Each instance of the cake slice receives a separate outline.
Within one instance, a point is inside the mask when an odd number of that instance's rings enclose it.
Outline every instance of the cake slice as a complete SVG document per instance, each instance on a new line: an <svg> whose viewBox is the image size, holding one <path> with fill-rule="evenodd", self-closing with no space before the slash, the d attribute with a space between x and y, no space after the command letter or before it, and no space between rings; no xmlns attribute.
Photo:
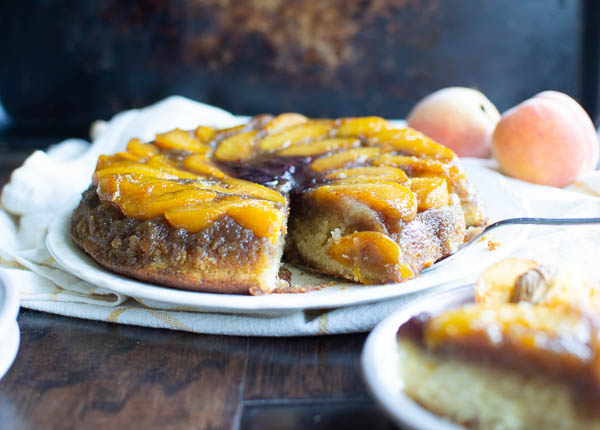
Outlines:
<svg viewBox="0 0 600 430"><path fill-rule="evenodd" d="M287 229L288 199L276 190L228 176L205 156L207 152L188 132L168 136L158 135L156 144L143 144L134 140L129 144L128 152L100 158L91 187L84 193L80 204L73 214L70 235L80 247L102 265L117 273L157 284L196 291L225 293L262 294L269 293L279 286L278 272ZM170 138L175 141L161 145L180 150L185 144L185 151L162 153L159 146Z"/></svg>
<svg viewBox="0 0 600 430"><path fill-rule="evenodd" d="M400 328L398 335L401 358L400 370L406 393L429 410L468 428L479 429L600 429L600 332L597 287L579 276L573 277L573 271L542 266L531 260L507 259L488 269L477 285L477 303L446 311L438 315L420 315L411 319Z"/></svg>
<svg viewBox="0 0 600 430"><path fill-rule="evenodd" d="M331 132L332 136L360 136L364 142L363 147L347 149L313 159L307 168L314 180L298 194L292 196L292 209L286 255L320 271L366 284L400 282L414 277L422 270L456 251L464 241L466 229L482 225L485 219L475 201L474 194L454 152L411 129L392 129L387 123L371 117L341 120Z"/></svg>

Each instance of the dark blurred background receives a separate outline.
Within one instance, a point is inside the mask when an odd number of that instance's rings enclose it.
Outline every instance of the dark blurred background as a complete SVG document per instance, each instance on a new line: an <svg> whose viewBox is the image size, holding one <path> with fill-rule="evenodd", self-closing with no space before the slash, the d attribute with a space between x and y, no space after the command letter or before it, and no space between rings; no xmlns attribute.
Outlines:
<svg viewBox="0 0 600 430"><path fill-rule="evenodd" d="M472 86L484 92L502 111L540 91L550 89L566 92L580 101L595 120L597 115L600 3L595 0L229 0L1 0L0 5L1 51L0 100L6 113L1 116L0 148L17 149L41 147L67 136L86 137L89 124L97 118L107 119L120 110L144 106L176 93L244 115L266 112L297 111L313 116L379 115L391 118L403 118L415 102L432 91L450 85Z"/></svg>

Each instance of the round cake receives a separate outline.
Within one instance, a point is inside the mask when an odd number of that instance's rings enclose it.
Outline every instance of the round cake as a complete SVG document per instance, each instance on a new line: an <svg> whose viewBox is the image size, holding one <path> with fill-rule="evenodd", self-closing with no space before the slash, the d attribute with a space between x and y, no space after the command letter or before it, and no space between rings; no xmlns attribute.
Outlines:
<svg viewBox="0 0 600 430"><path fill-rule="evenodd" d="M262 115L239 127L220 129L202 126L193 131L175 130L160 134L150 144L132 138L125 152L100 157L89 189L84 194L72 217L71 235L76 244L101 265L117 273L166 286L203 292L265 294L282 286L278 274L282 259L307 266L317 271L366 284L396 283L415 277L420 271L456 251L464 240L467 230L483 226L485 219L455 153L411 128L396 128L380 117L312 119L292 112L276 116Z"/></svg>

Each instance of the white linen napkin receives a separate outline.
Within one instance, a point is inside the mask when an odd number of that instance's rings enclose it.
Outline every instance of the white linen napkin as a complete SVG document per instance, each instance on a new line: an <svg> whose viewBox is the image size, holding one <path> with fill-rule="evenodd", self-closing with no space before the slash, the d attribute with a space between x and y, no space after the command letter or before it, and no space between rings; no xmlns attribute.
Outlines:
<svg viewBox="0 0 600 430"><path fill-rule="evenodd" d="M36 151L12 175L1 196L0 223L0 268L6 280L20 292L21 307L81 318L202 333L263 336L290 336L344 333L367 331L402 304L422 294L418 293L391 300L324 311L299 311L281 315L255 315L190 312L169 310L169 306L141 301L92 285L64 271L53 259L46 248L45 241L48 225L61 208L76 204L81 194L89 185L98 155L123 150L131 137L151 140L155 134L177 127L190 130L200 124L226 127L239 124L242 119L220 109L180 97L171 97L147 108L120 113L107 123L100 122L94 127L95 137L91 145L82 140L70 139L53 146L47 152ZM526 243L515 251L514 255L524 256L548 263L566 262L584 269L595 279L600 280L600 266L597 261L600 244L600 226L577 226L573 227L535 227ZM508 179L530 204L534 216L555 217L600 217L600 171L564 189L539 186L512 179ZM492 160L464 159L463 163L480 163L491 169L496 169ZM461 284L456 282L439 288L448 288Z"/></svg>

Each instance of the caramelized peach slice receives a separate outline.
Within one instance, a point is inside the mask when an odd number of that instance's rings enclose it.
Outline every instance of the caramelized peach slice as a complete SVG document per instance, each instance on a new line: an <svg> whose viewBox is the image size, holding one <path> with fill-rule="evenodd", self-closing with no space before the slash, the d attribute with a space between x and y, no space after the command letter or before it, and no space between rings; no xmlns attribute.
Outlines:
<svg viewBox="0 0 600 430"><path fill-rule="evenodd" d="M268 238L271 242L275 242L279 236L284 223L285 213L276 203L262 200L248 199L237 197L231 197L220 200L207 201L200 205L184 207L176 207L169 209L165 213L165 219L175 228L183 228L192 233L198 232L206 228L220 217L227 214L239 224L253 231L256 236Z"/></svg>
<svg viewBox="0 0 600 430"><path fill-rule="evenodd" d="M346 149L358 147L360 146L360 140L353 138L332 138L328 139L325 139L302 144L293 145L278 152L278 155L283 156L310 156L322 154L334 151L340 149Z"/></svg>
<svg viewBox="0 0 600 430"><path fill-rule="evenodd" d="M115 175L102 177L98 182L97 193L100 199L107 201L113 201L120 196L125 195L141 200L166 193L197 188L206 188L200 183L182 183L177 181L171 180L152 178L145 176L128 174L126 175Z"/></svg>
<svg viewBox="0 0 600 430"><path fill-rule="evenodd" d="M142 158L149 158L160 153L159 148L152 144L148 143L144 143L138 138L132 138L129 142L126 150L130 153Z"/></svg>
<svg viewBox="0 0 600 430"><path fill-rule="evenodd" d="M411 177L417 178L436 179L445 179L448 187L448 192L451 193L452 191L452 186L451 184L444 176L437 174L429 172L413 172L414 174L415 175Z"/></svg>
<svg viewBox="0 0 600 430"><path fill-rule="evenodd" d="M233 135L221 141L216 150L214 155L217 160L222 161L234 162L246 160L252 157L257 142L256 137L257 131L250 131Z"/></svg>
<svg viewBox="0 0 600 430"><path fill-rule="evenodd" d="M478 303L488 304L507 303L527 303L547 307L568 307L586 311L591 314L600 314L600 288L592 281L586 278L579 272L566 265L555 266L551 265L540 265L533 260L518 258L506 258L486 269L476 283L475 296Z"/></svg>
<svg viewBox="0 0 600 430"><path fill-rule="evenodd" d="M340 124L336 130L336 136L367 136L378 132L381 130L385 129L389 126L387 121L382 118L374 116L368 117L346 118L339 120Z"/></svg>
<svg viewBox="0 0 600 430"><path fill-rule="evenodd" d="M273 201L285 206L287 201L284 196L276 191L254 183L234 178L224 178L220 181L214 180L206 180L202 178L198 178L194 181L187 180L184 182L173 180L166 180L136 175L112 175L100 179L99 184L99 195L105 200L112 201L110 194L126 193L131 195L135 194L140 195L140 198L155 196L168 192L174 192L182 190L197 189L206 189L217 193L244 196L248 196Z"/></svg>
<svg viewBox="0 0 600 430"><path fill-rule="evenodd" d="M242 124L240 125L231 127L223 129L220 129L216 130L216 136L221 136L219 137L228 136L242 132L248 127L248 124Z"/></svg>
<svg viewBox="0 0 600 430"><path fill-rule="evenodd" d="M316 121L312 121L287 128L277 133L269 135L262 139L260 146L262 150L271 152L286 148L294 144L305 142L326 137L329 135L331 123L329 121L320 120Z"/></svg>
<svg viewBox="0 0 600 430"><path fill-rule="evenodd" d="M382 166L376 167L369 166L365 167L361 167L345 169L340 170L330 173L325 176L325 179L332 180L339 180L357 177L359 178L364 177L376 177L390 181L402 183L408 181L408 177L403 170L397 168L386 166Z"/></svg>
<svg viewBox="0 0 600 430"><path fill-rule="evenodd" d="M410 221L416 216L417 210L417 201L415 196L411 190L399 184L390 182L388 183L346 184L336 184L320 186L315 191L315 199L319 202L334 201L341 198L346 198L358 201L366 205L375 211L381 213L386 217L392 219L400 219L404 221Z"/></svg>
<svg viewBox="0 0 600 430"><path fill-rule="evenodd" d="M431 318L427 323L425 329L425 342L429 348L435 349L446 344L477 344L491 348L502 349L504 353L508 347L513 351L517 349L523 354L543 354L547 356L551 353L573 358L573 350L586 350L585 345L576 345L570 342L585 340L591 334L581 330L591 329L581 317L581 313L568 308L551 308L543 306L523 306L512 304L483 305L473 304L444 312ZM568 340L574 349L564 348L556 348L556 340Z"/></svg>
<svg viewBox="0 0 600 430"><path fill-rule="evenodd" d="M380 154L380 148L359 148L355 149L352 149L334 154L329 156L322 157L313 161L310 165L313 171L320 173L321 172L329 171L339 169L345 167L346 165L362 163L375 158Z"/></svg>
<svg viewBox="0 0 600 430"><path fill-rule="evenodd" d="M240 206L238 205L227 208L227 214L235 220L239 224L253 231L256 236L268 238L274 244L281 233L284 226L285 212L280 208L268 201L249 200L247 205Z"/></svg>
<svg viewBox="0 0 600 430"><path fill-rule="evenodd" d="M267 187L251 182L234 178L228 177L221 180L223 186L222 190L232 193L240 194L244 195L245 194L253 197L272 201L284 205L286 204L286 198L280 193Z"/></svg>
<svg viewBox="0 0 600 430"><path fill-rule="evenodd" d="M199 126L195 129L194 134L200 141L201 142L206 144L207 143L211 141L214 137L216 133L216 129L206 126Z"/></svg>
<svg viewBox="0 0 600 430"><path fill-rule="evenodd" d="M204 144L189 132L180 129L176 129L165 133L157 134L155 138L156 145L163 149L173 150L181 150L201 153L204 154L210 151L210 146Z"/></svg>
<svg viewBox="0 0 600 430"><path fill-rule="evenodd" d="M185 168L199 175L206 176L206 177L223 178L227 176L222 170L217 167L208 159L203 155L192 155L187 157L183 160L183 164Z"/></svg>
<svg viewBox="0 0 600 430"><path fill-rule="evenodd" d="M266 124L265 129L269 134L273 134L278 133L285 129L290 128L290 127L308 122L308 118L303 115L296 113L283 113L274 118L268 123Z"/></svg>
<svg viewBox="0 0 600 430"><path fill-rule="evenodd" d="M96 170L93 176L93 182L96 184L100 178L107 176L118 175L132 175L132 174L165 179L178 179L179 176L170 171L167 170L138 163L128 162L115 162L108 167Z"/></svg>
<svg viewBox="0 0 600 430"><path fill-rule="evenodd" d="M442 208L448 206L449 202L448 184L444 178L412 178L409 185L411 190L416 194L418 203L418 210L422 211L433 208Z"/></svg>
<svg viewBox="0 0 600 430"><path fill-rule="evenodd" d="M388 166L399 167L406 171L409 176L414 176L414 174L427 173L442 176L454 182L465 178L465 174L458 166L431 159L421 158L409 156L382 154L373 161L373 164L377 166Z"/></svg>
<svg viewBox="0 0 600 430"><path fill-rule="evenodd" d="M521 274L539 265L536 261L530 259L516 258L506 258L490 266L484 270L480 278L478 279L475 291L475 298L478 303L488 304L499 303L508 303L510 299L515 283Z"/></svg>
<svg viewBox="0 0 600 430"><path fill-rule="evenodd" d="M359 184L357 185L366 184L388 184L395 181L384 177L376 176L363 176L361 177L352 177L344 179L335 180L328 183L328 184L333 185L342 185ZM400 182L401 184L408 185L404 182Z"/></svg>
<svg viewBox="0 0 600 430"><path fill-rule="evenodd" d="M114 202L122 211L125 215L139 219L150 219L163 214L167 210L174 207L183 207L214 199L219 195L213 191L204 189L188 189L172 192L167 192L148 198L138 198L134 195L130 195L124 194L116 198Z"/></svg>
<svg viewBox="0 0 600 430"><path fill-rule="evenodd" d="M138 162L142 159L139 156L125 152L119 152L112 155L100 155L97 162L96 170L106 168L120 162Z"/></svg>
<svg viewBox="0 0 600 430"><path fill-rule="evenodd" d="M446 147L435 142L423 134L411 128L405 128L403 129L394 129L382 130L374 134L367 140L367 144L373 146L379 146L383 148L387 151L397 151L416 156L426 156L447 161L452 160L456 157L453 151Z"/></svg>
<svg viewBox="0 0 600 430"><path fill-rule="evenodd" d="M413 271L405 264L401 261L403 254L399 245L388 236L380 232L367 231L353 233L342 237L331 244L328 250L328 254L335 260L345 265L353 266L355 280L362 283L369 283L368 273L384 270L393 270L399 272L401 279L408 279L414 277Z"/></svg>
<svg viewBox="0 0 600 430"><path fill-rule="evenodd" d="M145 163L149 166L157 168L174 175L178 178L185 179L196 178L199 176L193 173L177 168L174 162L161 155L157 155L148 159Z"/></svg>

